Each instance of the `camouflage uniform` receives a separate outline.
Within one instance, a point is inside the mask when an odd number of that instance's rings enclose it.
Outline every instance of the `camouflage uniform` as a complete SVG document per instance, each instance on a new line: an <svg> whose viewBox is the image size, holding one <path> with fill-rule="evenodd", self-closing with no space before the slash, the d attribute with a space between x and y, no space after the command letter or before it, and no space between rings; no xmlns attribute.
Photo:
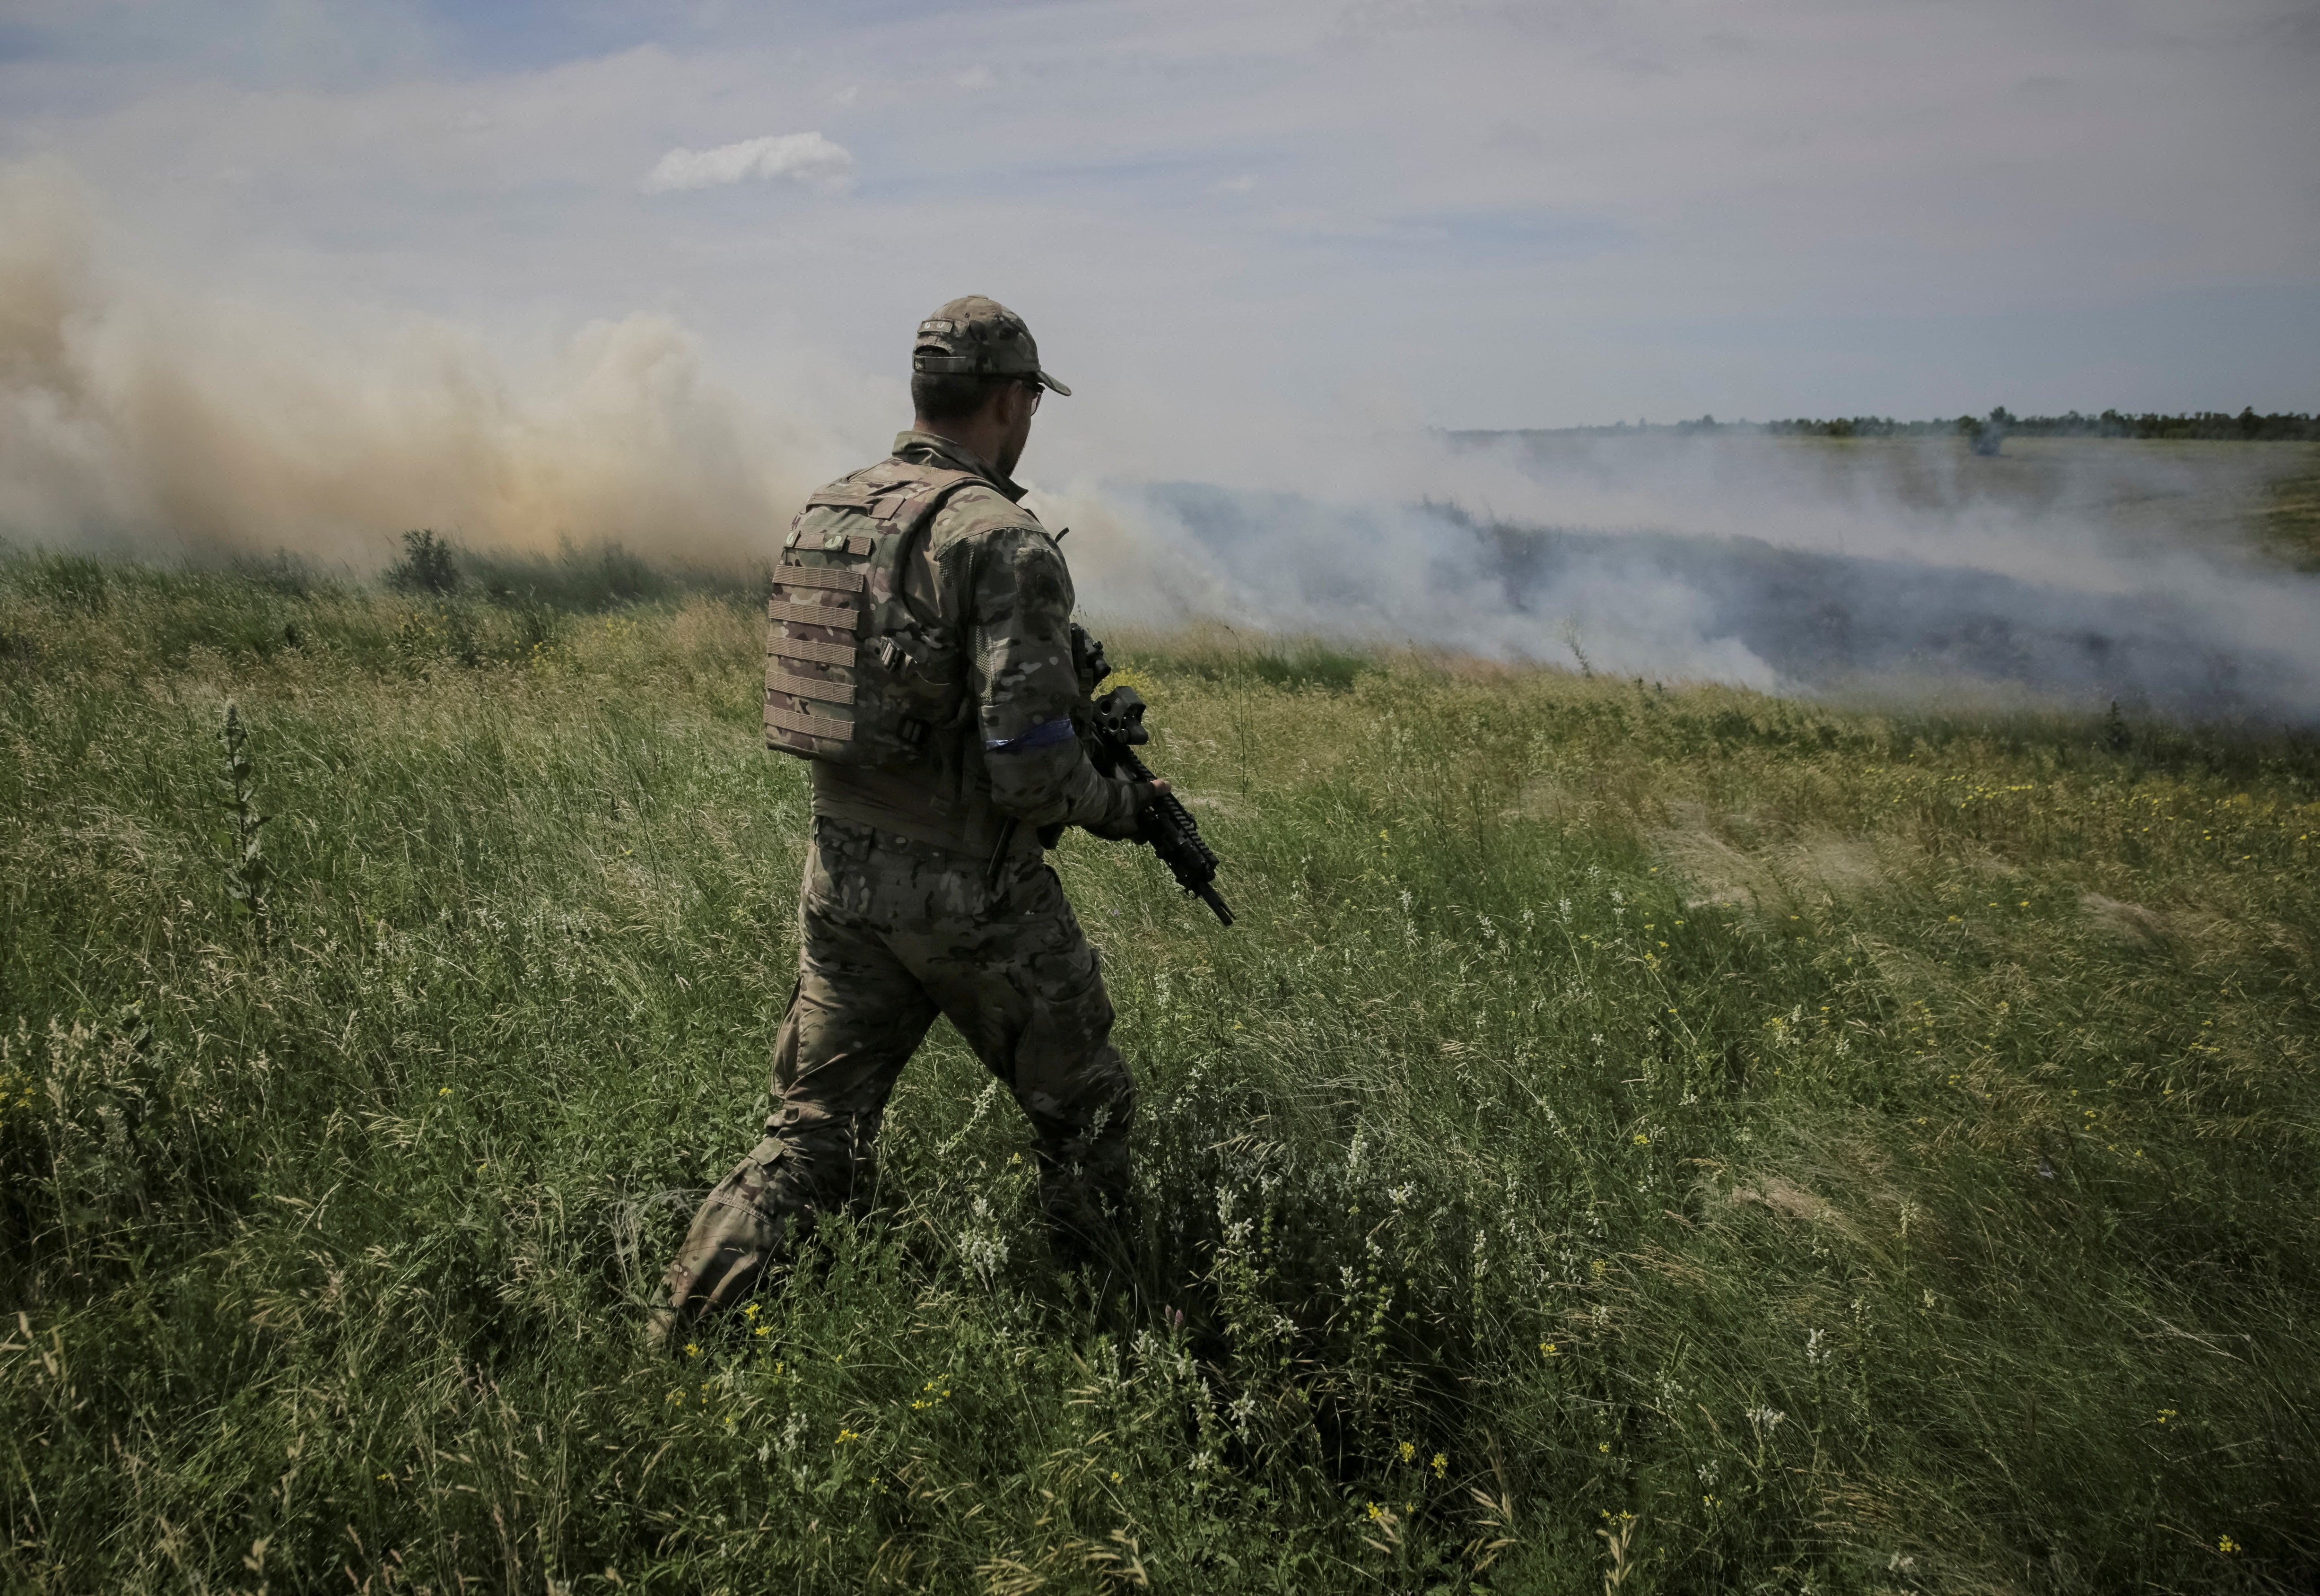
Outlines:
<svg viewBox="0 0 2320 1596"><path fill-rule="evenodd" d="M1073 584L1056 543L1018 503L1024 491L957 442L912 431L896 438L895 458L975 474L981 479L950 494L903 575L903 593L933 634L957 639L969 688L957 728L938 731L919 758L875 768L813 763L814 835L801 888L801 978L775 1046L772 1115L760 1142L706 1199L666 1276L670 1305L655 1315L655 1338L732 1303L787 1256L817 1214L866 1200L872 1145L894 1082L938 1014L947 1015L988 1068L1007 1085L1033 1127L1043 1206L1067 1256L1096 1245L1131 1192L1128 1139L1136 1099L1132 1080L1108 1037L1114 1016L1093 954L1040 850L1038 830L1076 823L1104 836L1128 836L1149 789L1098 775L1072 732L1073 705L1085 697L1070 654ZM987 301L961 301L937 313L962 323L1012 315ZM1022 331L1024 357L1041 381L1035 353Z"/></svg>

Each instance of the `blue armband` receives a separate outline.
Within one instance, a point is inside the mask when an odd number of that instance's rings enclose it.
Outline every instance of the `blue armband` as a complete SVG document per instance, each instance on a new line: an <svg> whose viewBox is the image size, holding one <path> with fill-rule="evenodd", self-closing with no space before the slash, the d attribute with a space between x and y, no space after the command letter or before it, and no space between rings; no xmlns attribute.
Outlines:
<svg viewBox="0 0 2320 1596"><path fill-rule="evenodd" d="M1074 725L1068 716L1047 721L1010 739L986 739L983 745L986 754L1007 754L1024 753L1069 741L1076 736Z"/></svg>

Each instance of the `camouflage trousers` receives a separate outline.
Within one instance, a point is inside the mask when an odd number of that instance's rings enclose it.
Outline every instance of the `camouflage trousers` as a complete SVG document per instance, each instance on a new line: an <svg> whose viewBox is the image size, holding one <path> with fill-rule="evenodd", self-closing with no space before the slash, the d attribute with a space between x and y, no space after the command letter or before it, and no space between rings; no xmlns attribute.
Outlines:
<svg viewBox="0 0 2320 1596"><path fill-rule="evenodd" d="M1109 1241L1131 1194L1128 1140L1136 1089L1109 1037L1114 1016L1090 947L1051 869L1029 849L1009 859L993 886L986 862L843 821L819 818L802 885L800 980L774 1049L771 1114L764 1138L704 1201L666 1277L668 1305L655 1313L654 1339L731 1305L787 1257L818 1215L865 1201L877 1129L898 1076L938 1013L947 1018L1020 1107L1033 1129L1042 1204L1064 1255L1083 1257Z"/></svg>

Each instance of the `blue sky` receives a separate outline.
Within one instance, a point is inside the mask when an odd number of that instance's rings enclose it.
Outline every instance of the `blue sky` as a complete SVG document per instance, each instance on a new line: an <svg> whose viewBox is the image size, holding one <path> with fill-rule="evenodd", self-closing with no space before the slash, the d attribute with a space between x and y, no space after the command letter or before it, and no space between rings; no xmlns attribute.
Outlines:
<svg viewBox="0 0 2320 1596"><path fill-rule="evenodd" d="M892 400L914 320L955 293L989 292L1029 315L1054 368L1078 387L1083 439L1163 475L1222 417L1238 432L1281 414L1480 427L1809 413L1948 414L1989 407L2320 408L2320 6L2269 0L1677 0L1508 5L1484 0L1356 0L1355 4L626 5L15 0L0 5L0 161L67 175L99 222L109 262L327 325L426 316L467 328L517 361L540 358L589 322L654 312L689 329L720 382L777 403L847 386ZM644 180L666 156L810 132L839 151L811 170L764 164L727 183L651 191Z"/></svg>

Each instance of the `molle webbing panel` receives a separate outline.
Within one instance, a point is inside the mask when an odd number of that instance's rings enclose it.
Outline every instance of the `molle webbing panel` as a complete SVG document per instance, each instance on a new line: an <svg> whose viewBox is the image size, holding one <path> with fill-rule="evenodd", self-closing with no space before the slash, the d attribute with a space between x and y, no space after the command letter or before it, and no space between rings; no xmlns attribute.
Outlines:
<svg viewBox="0 0 2320 1596"><path fill-rule="evenodd" d="M866 587L866 574L864 570L811 567L786 563L775 567L775 579L785 586L828 589L847 592L861 592ZM848 542L868 540L848 539Z"/></svg>
<svg viewBox="0 0 2320 1596"><path fill-rule="evenodd" d="M798 713L770 704L766 709L766 722L769 728L777 728L811 737L839 741L851 741L856 727L851 721L840 721Z"/></svg>
<svg viewBox="0 0 2320 1596"><path fill-rule="evenodd" d="M856 646L817 643L792 638L776 638L769 645L769 656L775 658L833 665L850 666L855 663L858 650ZM848 700L829 702L850 702L851 688L848 685Z"/></svg>
<svg viewBox="0 0 2320 1596"><path fill-rule="evenodd" d="M817 699L823 702L849 704L853 702L855 691L852 685L821 678L790 675L770 660L766 674L766 686L771 691Z"/></svg>
<svg viewBox="0 0 2320 1596"><path fill-rule="evenodd" d="M915 541L951 491L980 479L974 475L890 459L814 493L792 523L769 599L765 722L767 747L843 765L894 765L913 757L929 732L924 704L912 699L909 667L928 644L902 596L902 570Z"/></svg>
<svg viewBox="0 0 2320 1596"><path fill-rule="evenodd" d="M829 604L802 604L776 599L768 601L769 620L838 629L851 632L859 630L863 617L861 612L853 608Z"/></svg>

